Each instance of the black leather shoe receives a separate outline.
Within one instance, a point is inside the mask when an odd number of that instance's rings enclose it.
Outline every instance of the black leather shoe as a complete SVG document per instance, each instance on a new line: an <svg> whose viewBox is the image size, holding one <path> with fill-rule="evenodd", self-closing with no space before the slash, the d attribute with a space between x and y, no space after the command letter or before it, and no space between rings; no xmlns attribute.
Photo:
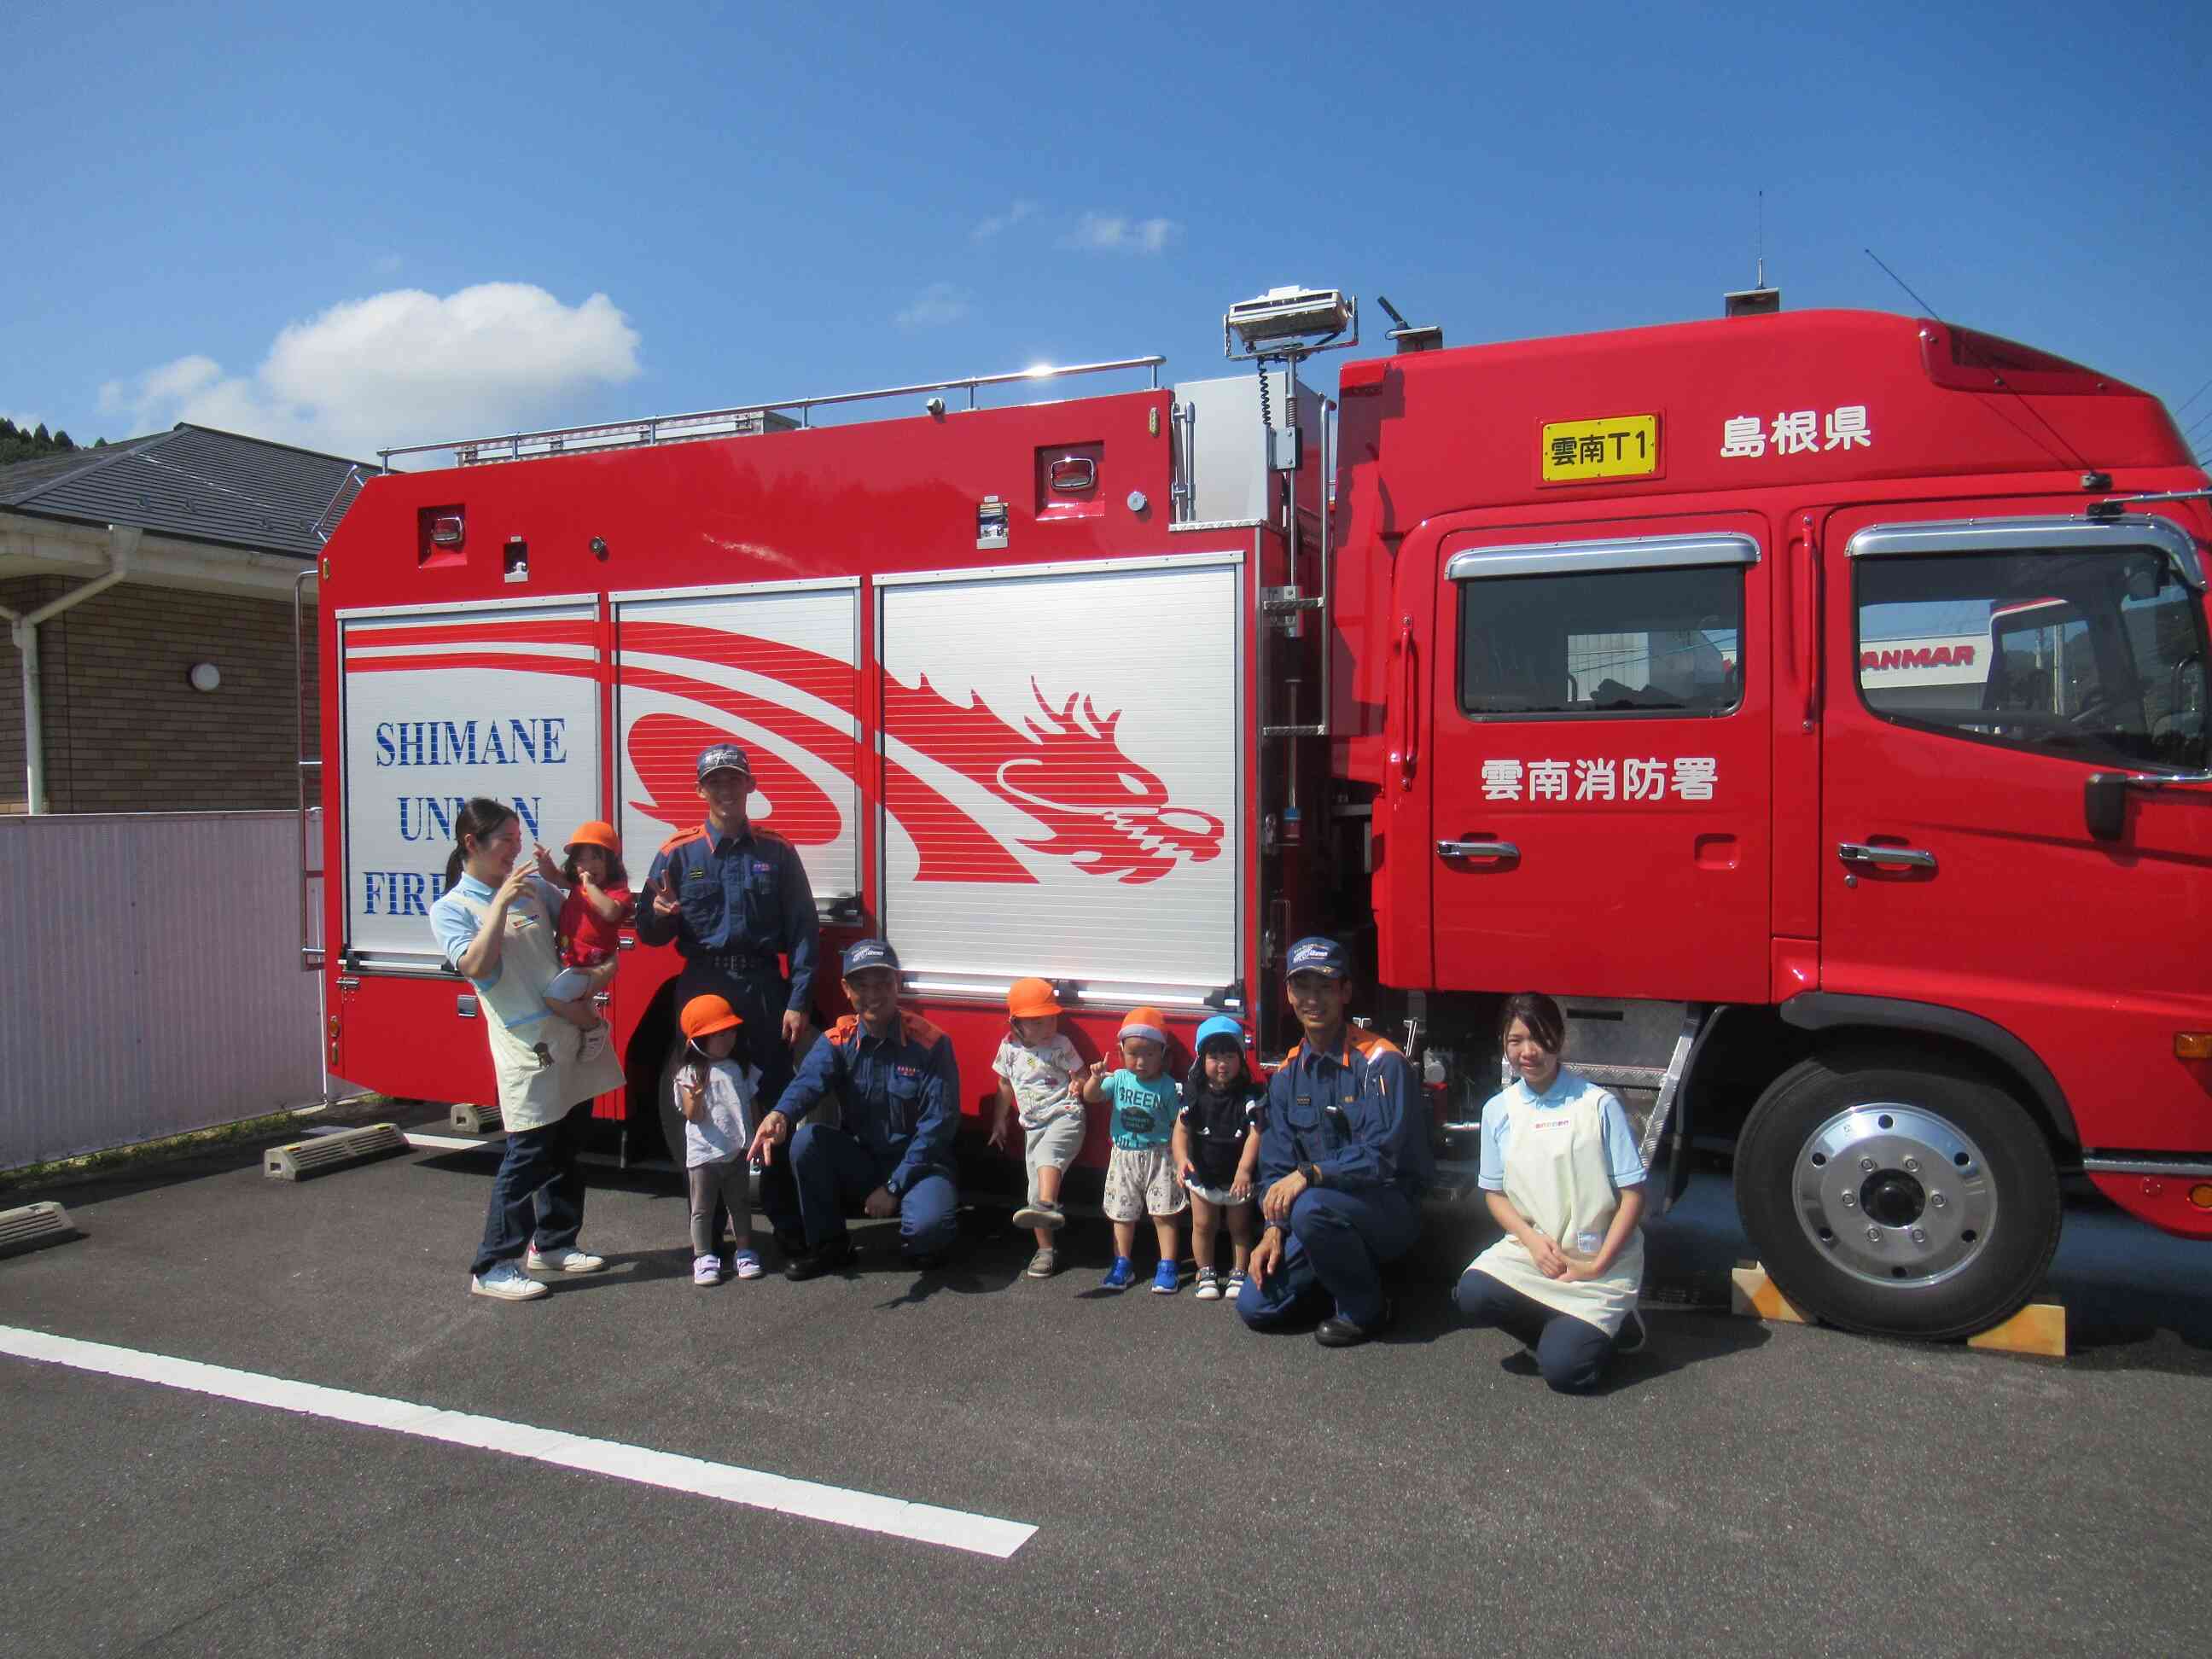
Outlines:
<svg viewBox="0 0 2212 1659"><path fill-rule="evenodd" d="M787 1235L780 1233L776 1235L776 1245L787 1262L805 1258L812 1253L812 1247L807 1243L803 1234Z"/></svg>
<svg viewBox="0 0 2212 1659"><path fill-rule="evenodd" d="M1371 1324L1363 1327L1339 1316L1332 1316L1322 1321L1315 1330L1316 1340L1322 1346L1334 1348L1347 1347L1360 1345L1389 1328L1394 1320L1394 1307L1386 1301L1382 1315Z"/></svg>
<svg viewBox="0 0 2212 1659"><path fill-rule="evenodd" d="M802 1282L852 1266L857 1253L849 1236L842 1236L816 1247L805 1256L788 1261L783 1270L787 1279Z"/></svg>

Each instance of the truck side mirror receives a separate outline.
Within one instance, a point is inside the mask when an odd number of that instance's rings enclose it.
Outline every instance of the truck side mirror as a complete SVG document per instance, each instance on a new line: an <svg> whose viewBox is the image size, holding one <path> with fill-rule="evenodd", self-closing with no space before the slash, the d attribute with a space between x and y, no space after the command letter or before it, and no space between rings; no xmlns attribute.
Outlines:
<svg viewBox="0 0 2212 1659"><path fill-rule="evenodd" d="M2102 841L2117 841L2121 837L2125 823L2127 779L2124 775L2113 773L2092 773L2084 781L2084 809L2087 831L2093 838Z"/></svg>

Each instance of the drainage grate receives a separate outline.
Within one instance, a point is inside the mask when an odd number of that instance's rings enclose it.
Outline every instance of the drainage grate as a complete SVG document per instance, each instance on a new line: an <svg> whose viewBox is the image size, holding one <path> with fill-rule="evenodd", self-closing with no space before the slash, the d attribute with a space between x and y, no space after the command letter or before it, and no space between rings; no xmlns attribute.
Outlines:
<svg viewBox="0 0 2212 1659"><path fill-rule="evenodd" d="M0 1212L0 1251L27 1248L68 1236L75 1231L61 1203L43 1200Z"/></svg>
<svg viewBox="0 0 2212 1659"><path fill-rule="evenodd" d="M362 1159L406 1150L406 1140L394 1124L384 1123L349 1129L268 1150L264 1158L264 1175L270 1178L293 1181Z"/></svg>

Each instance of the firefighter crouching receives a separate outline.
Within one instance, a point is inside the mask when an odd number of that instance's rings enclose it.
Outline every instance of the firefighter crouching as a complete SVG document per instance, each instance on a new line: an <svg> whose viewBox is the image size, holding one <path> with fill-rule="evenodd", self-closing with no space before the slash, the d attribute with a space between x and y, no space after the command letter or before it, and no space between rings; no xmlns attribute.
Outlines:
<svg viewBox="0 0 2212 1659"><path fill-rule="evenodd" d="M1304 1035L1269 1083L1259 1164L1264 1233L1251 1258L1251 1274L1236 1304L1247 1326L1264 1331L1322 1315L1315 1336L1324 1346L1352 1346L1387 1328L1394 1314L1382 1288L1379 1268L1407 1253L1419 1235L1418 1200L1433 1176L1426 1125L1413 1107L1408 1069L1400 1051L1384 1038L1348 1024L1348 957L1342 945L1325 937L1309 937L1294 943L1285 961L1288 999Z"/></svg>
<svg viewBox="0 0 2212 1659"><path fill-rule="evenodd" d="M810 884L795 848L782 837L750 825L746 802L753 783L747 752L733 744L720 744L702 750L697 760L697 792L708 807L703 825L665 842L652 861L635 926L641 942L656 946L673 942L685 963L675 989L677 1007L701 994L722 995L743 1021L754 1061L762 1070L761 1107L773 1107L793 1076L792 1050L808 1031L807 1010L818 949L818 917ZM803 1228L787 1164L763 1170L761 1202L787 1251L798 1245ZM788 981L779 966L779 953L789 962Z"/></svg>
<svg viewBox="0 0 2212 1659"><path fill-rule="evenodd" d="M787 1264L787 1277L801 1281L848 1266L856 1256L845 1219L854 1206L875 1219L898 1214L902 1254L914 1267L933 1267L953 1242L957 1222L952 1149L960 1109L957 1063L949 1036L898 1004L898 958L887 941L871 938L851 945L842 957L843 988L855 1012L840 1020L809 1052L777 1107L763 1116L749 1155L771 1170L787 1164L795 1179L809 1249ZM793 1130L795 1121L833 1093L842 1104L841 1125L810 1123Z"/></svg>

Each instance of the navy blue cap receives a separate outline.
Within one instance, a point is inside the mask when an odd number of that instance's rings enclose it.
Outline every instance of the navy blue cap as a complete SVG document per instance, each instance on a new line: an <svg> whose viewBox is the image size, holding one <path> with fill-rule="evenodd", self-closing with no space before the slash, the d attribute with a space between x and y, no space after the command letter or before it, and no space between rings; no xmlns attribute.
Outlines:
<svg viewBox="0 0 2212 1659"><path fill-rule="evenodd" d="M880 939L863 939L848 947L843 953L842 962L843 974L848 977L857 970L880 968L888 969L896 974L899 969L899 963L895 951L886 940Z"/></svg>
<svg viewBox="0 0 2212 1659"><path fill-rule="evenodd" d="M1349 978L1349 957L1344 946L1335 939L1318 935L1303 938L1291 945L1285 959L1285 976L1311 971L1338 979Z"/></svg>
<svg viewBox="0 0 2212 1659"><path fill-rule="evenodd" d="M702 749L697 758L697 779L702 782L712 772L722 769L734 769L750 777L751 772L749 757L744 749L734 744L719 744Z"/></svg>

